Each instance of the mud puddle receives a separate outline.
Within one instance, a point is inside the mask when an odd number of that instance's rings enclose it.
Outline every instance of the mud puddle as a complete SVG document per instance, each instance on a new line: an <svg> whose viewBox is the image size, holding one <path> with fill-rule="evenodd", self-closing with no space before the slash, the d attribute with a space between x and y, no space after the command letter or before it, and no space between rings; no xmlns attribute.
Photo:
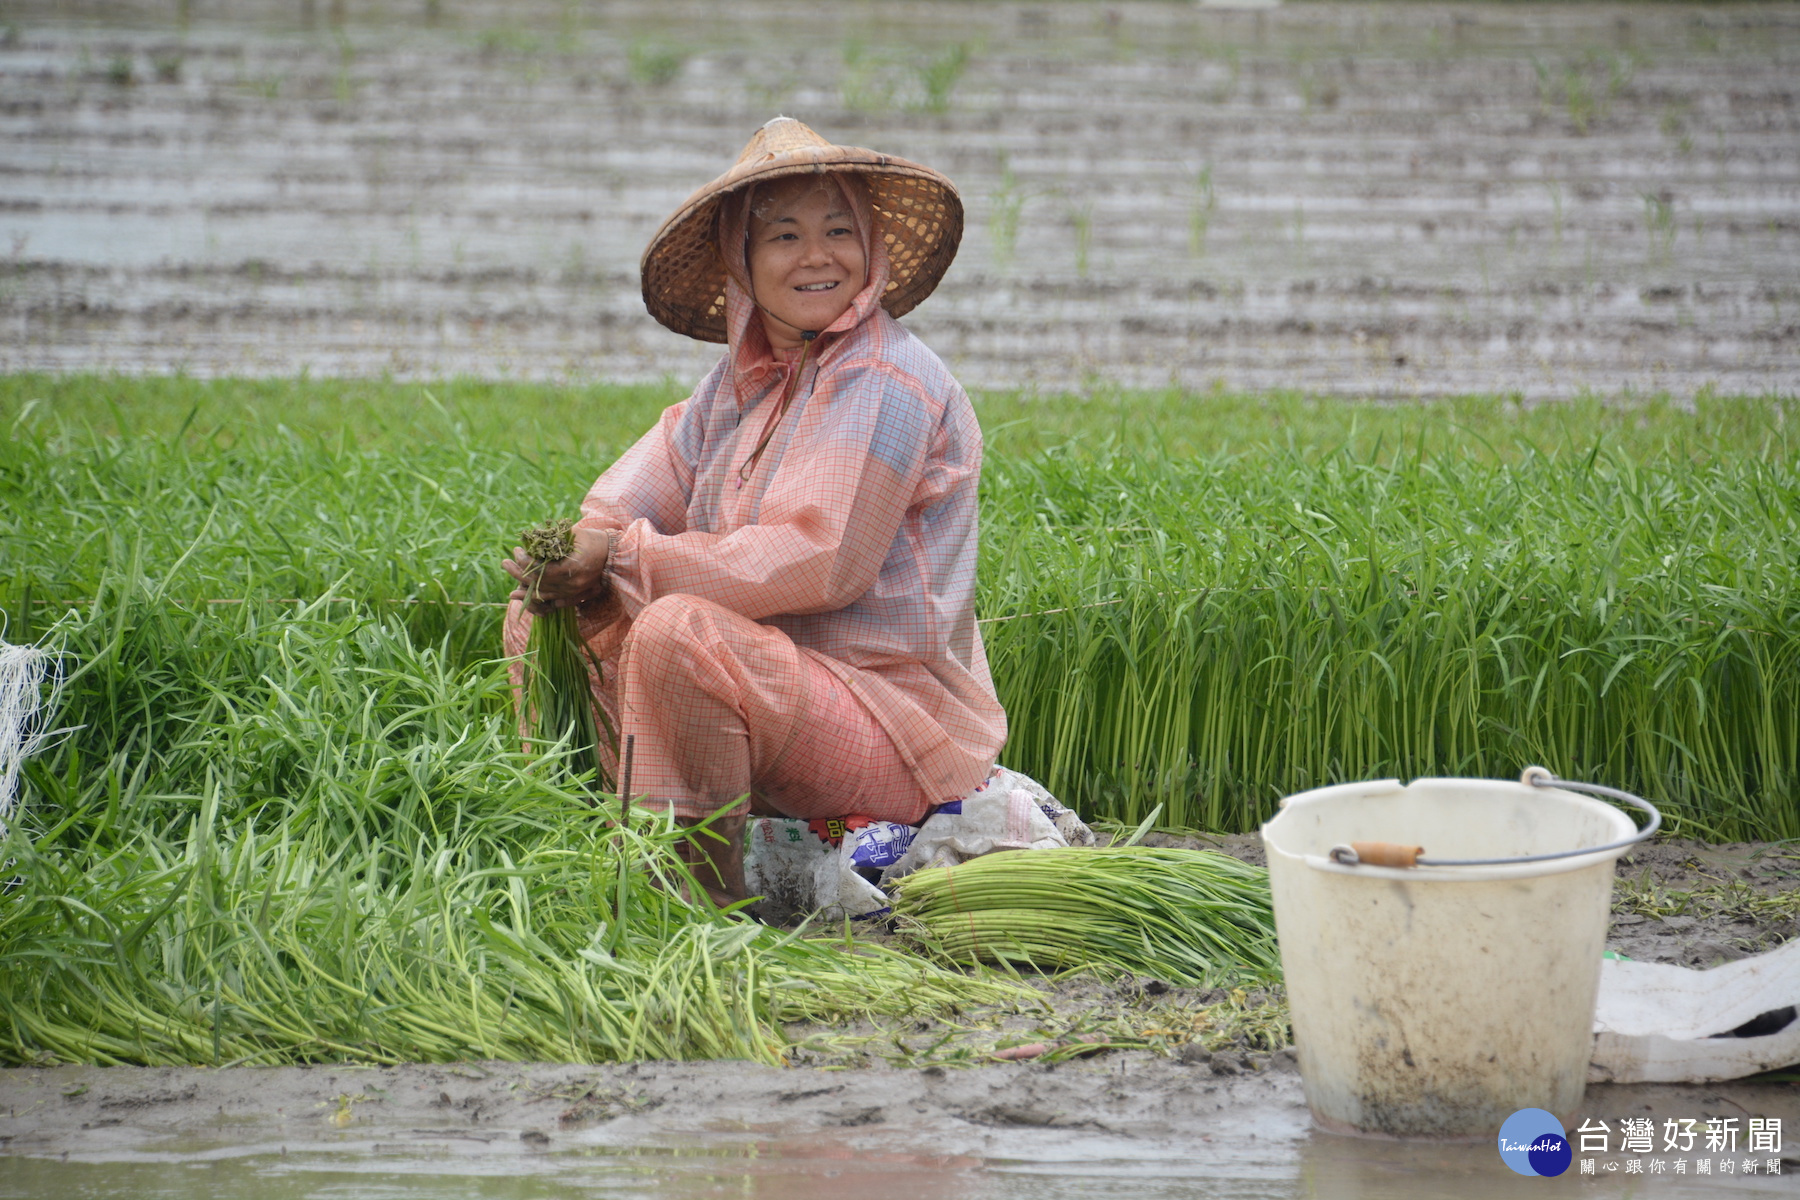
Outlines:
<svg viewBox="0 0 1800 1200"><path fill-rule="evenodd" d="M958 180L970 210L963 251L940 291L908 321L973 387L1078 388L1106 385L1303 389L1341 395L1767 392L1800 391L1800 224L1794 213L1800 11L1785 5L1332 4L1247 8L1161 3L818 5L801 22L781 3L438 0L406 6L248 0L233 4L18 0L0 22L0 370L576 378L698 378L717 353L656 327L637 298L637 255L664 214L729 161L757 123L784 111L834 137L933 163Z"/></svg>
<svg viewBox="0 0 1800 1200"><path fill-rule="evenodd" d="M0 1074L0 1197L539 1197L865 1197L882 1200L1162 1197L1513 1196L1522 1183L1502 1166L1492 1145L1420 1145L1335 1137L1311 1130L1296 1075L1282 1071L1230 1079L1143 1054L1118 1054L1101 1061L1057 1067L1013 1063L951 1072L778 1070L738 1064L646 1064L611 1068L485 1064L443 1067L180 1070L113 1068L18 1069ZM1800 1129L1800 1098L1793 1087L1735 1084L1710 1087L1591 1087L1583 1113L1615 1125L1626 1114L1695 1118L1752 1113ZM1600 1155L1595 1175L1530 1181L1548 1194L1692 1196L1791 1192L1795 1160L1770 1177L1765 1153L1755 1173L1705 1179L1625 1174L1627 1157Z"/></svg>

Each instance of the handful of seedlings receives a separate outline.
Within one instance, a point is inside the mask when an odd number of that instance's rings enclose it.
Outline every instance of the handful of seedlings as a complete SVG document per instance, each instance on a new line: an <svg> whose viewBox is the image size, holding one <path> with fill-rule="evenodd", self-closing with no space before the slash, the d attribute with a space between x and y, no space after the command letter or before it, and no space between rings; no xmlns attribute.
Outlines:
<svg viewBox="0 0 1800 1200"><path fill-rule="evenodd" d="M602 734L616 751L616 736L590 685L589 668L597 677L601 669L578 632L576 608L565 607L533 617L526 646L523 695L525 723L533 738L546 746L566 741L572 750L568 762L572 776L582 774L591 763L599 790L612 790L613 783L600 747ZM575 546L572 520L553 520L520 534L521 544L533 560L535 571L530 590L531 600L536 598L536 583L548 565L571 556Z"/></svg>
<svg viewBox="0 0 1800 1200"><path fill-rule="evenodd" d="M1280 971L1267 870L1209 851L1143 847L1069 848L993 853L953 867L922 870L896 883L895 915L910 918L913 932L929 946L963 963L984 960L1045 970L1108 967L1184 985L1215 986L1250 976L1272 977Z"/></svg>

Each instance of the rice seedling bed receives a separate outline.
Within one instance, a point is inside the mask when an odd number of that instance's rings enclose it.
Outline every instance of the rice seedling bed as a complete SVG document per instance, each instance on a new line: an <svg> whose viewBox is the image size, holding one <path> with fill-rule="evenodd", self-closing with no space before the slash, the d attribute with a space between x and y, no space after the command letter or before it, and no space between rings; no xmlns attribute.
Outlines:
<svg viewBox="0 0 1800 1200"><path fill-rule="evenodd" d="M983 396L989 434L980 605L993 670L1013 721L1006 758L1094 817L1135 823L1160 802L1168 824L1222 830L1253 828L1282 793L1376 775L1513 774L1527 762L1636 789L1669 807L1676 831L1716 840L1800 835L1794 795L1800 719L1795 563L1800 505L1793 440L1782 400L1713 400L1696 408L1583 404L1522 410L1496 397L1404 409L1310 402L1306 397L1100 393L1067 397ZM138 570L165 604L214 615L249 604L266 623L286 601L323 602L317 612L398 620L414 645L440 647L457 670L494 655L502 585L492 547L569 500L676 393L668 388L574 389L453 381L440 385L13 376L0 379L8 506L0 594L13 640L29 639L73 605L94 637L108 587ZM139 691L183 671L179 652L136 676ZM90 721L93 744L115 747L129 731Z"/></svg>
<svg viewBox="0 0 1800 1200"><path fill-rule="evenodd" d="M1015 981L949 972L858 938L826 944L696 918L648 886L633 890L625 929L608 927L618 845L554 759L520 752L499 645L500 557L515 531L564 508L672 395L670 389L0 376L0 605L9 642L51 638L67 653L66 738L27 767L23 811L1 852L17 881L0 916L0 1058L202 1063L491 1057L744 1057L773 1062L791 1051L795 1021L940 1022L954 1012L1037 1012ZM1094 817L1135 823L1160 802L1171 824L1247 829L1288 789L1371 774L1514 773L1525 760L1643 791L1692 836L1794 837L1797 479L1781 401L1705 401L1697 411L1593 404L1522 412L1495 398L1413 409L1319 406L1300 396L983 396L989 436L981 610L995 674L1014 723L1006 758ZM639 861L666 861L667 834L645 818L631 832Z"/></svg>
<svg viewBox="0 0 1800 1200"><path fill-rule="evenodd" d="M1024 455L992 454L984 479L988 533L981 600L988 654L1013 726L1006 759L1085 812L1134 824L1161 803L1168 823L1217 830L1252 829L1284 794L1345 780L1430 776L1515 777L1526 764L1634 790L1663 806L1676 832L1711 840L1800 837L1800 585L1800 474L1780 401L1637 414L1644 428L1621 435L1601 408L1537 414L1500 429L1489 405L1400 414L1271 412L1262 439L1198 439L1189 453L1112 444L1102 435Z"/></svg>

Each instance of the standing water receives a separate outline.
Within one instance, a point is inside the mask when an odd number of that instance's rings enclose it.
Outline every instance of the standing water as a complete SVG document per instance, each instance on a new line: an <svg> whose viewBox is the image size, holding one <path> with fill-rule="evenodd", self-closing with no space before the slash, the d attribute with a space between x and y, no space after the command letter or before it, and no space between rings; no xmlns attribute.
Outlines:
<svg viewBox="0 0 1800 1200"><path fill-rule="evenodd" d="M1628 1174L1631 1154L1589 1154L1595 1173L1525 1181L1504 1166L1494 1144L1440 1145L1339 1137L1313 1128L1297 1075L1273 1061L1246 1070L1181 1063L1140 1050L1057 1064L1014 1063L962 1068L779 1069L739 1063L526 1066L493 1063L395 1067L168 1069L67 1067L0 1070L0 1200L65 1196L277 1199L304 1197L637 1197L666 1200L719 1196L799 1200L1007 1200L1328 1197L1508 1197L1520 1194L1693 1197L1792 1192L1786 1175L1736 1173L1729 1177ZM1590 1087L1580 1115L1618 1129L1627 1115L1714 1119L1756 1113L1800 1130L1800 1099L1788 1085Z"/></svg>

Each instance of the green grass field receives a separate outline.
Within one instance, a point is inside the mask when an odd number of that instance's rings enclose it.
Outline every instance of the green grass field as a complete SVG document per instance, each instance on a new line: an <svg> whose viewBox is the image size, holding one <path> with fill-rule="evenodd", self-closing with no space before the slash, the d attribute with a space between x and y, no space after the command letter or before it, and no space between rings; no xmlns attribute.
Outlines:
<svg viewBox="0 0 1800 1200"><path fill-rule="evenodd" d="M626 926L594 921L616 891L618 840L599 829L582 796L518 747L499 648L500 555L523 527L572 511L591 478L677 394L669 387L563 389L497 384L12 377L0 379L0 603L8 642L44 640L66 652L65 738L29 766L3 855L18 881L0 912L0 1060L200 1062L479 1057L776 1057L779 1019L864 1012L941 1011L974 986L903 959L861 959L671 912L664 893L630 889ZM1664 805L1677 832L1715 839L1800 837L1800 470L1783 401L1703 399L1696 409L1591 402L1526 411L1494 398L1395 409L1270 395L981 396L988 435L980 615L1013 736L1004 757L1092 817L1136 822L1162 802L1166 824L1249 829L1289 791L1345 779L1433 774L1515 776L1526 763L1635 790ZM633 833L636 859L673 871L664 833L646 821Z"/></svg>

